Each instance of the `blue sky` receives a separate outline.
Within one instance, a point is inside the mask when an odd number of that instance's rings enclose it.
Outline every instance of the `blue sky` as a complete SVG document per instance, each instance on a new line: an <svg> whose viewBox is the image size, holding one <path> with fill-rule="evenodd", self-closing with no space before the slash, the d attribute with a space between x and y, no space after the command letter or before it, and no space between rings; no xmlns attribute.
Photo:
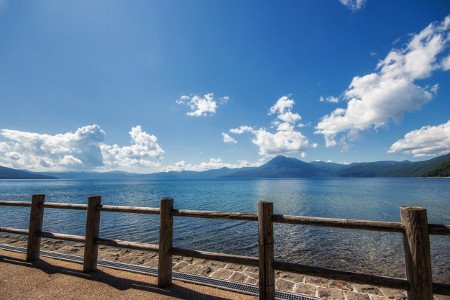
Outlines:
<svg viewBox="0 0 450 300"><path fill-rule="evenodd" d="M278 154L293 156L307 161L319 160L343 162L385 160L422 159L450 152L450 51L450 4L447 0L437 1L324 0L320 1L82 1L22 1L0 0L0 165L37 170L123 170L145 172L164 170L195 169L259 164Z"/></svg>

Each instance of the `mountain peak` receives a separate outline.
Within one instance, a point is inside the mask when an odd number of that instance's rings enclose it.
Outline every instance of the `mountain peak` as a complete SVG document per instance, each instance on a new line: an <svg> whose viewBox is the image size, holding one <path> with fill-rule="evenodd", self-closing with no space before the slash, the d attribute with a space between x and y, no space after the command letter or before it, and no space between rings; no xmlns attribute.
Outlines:
<svg viewBox="0 0 450 300"><path fill-rule="evenodd" d="M280 162L284 161L291 162L298 162L296 161L304 162L296 158L282 155L277 155L277 156L270 160L269 162Z"/></svg>

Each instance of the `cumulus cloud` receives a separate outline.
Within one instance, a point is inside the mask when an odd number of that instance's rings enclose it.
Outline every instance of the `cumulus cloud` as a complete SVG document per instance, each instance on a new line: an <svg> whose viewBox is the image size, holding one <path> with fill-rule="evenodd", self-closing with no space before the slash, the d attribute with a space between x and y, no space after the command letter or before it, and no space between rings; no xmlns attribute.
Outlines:
<svg viewBox="0 0 450 300"><path fill-rule="evenodd" d="M229 168L235 168L250 167L257 166L261 163L251 163L245 160L240 160L235 163L229 163L223 162L222 158L210 158L210 161L203 162L196 164L187 163L186 161L180 161L172 165L167 166L163 169L166 171L181 171L185 170L196 171L203 171L213 169L217 169L226 167Z"/></svg>
<svg viewBox="0 0 450 300"><path fill-rule="evenodd" d="M229 97L227 96L222 97L216 100L213 93L209 93L202 96L192 94L188 96L185 95L180 97L175 103L188 106L190 110L185 114L188 116L195 117L208 116L216 114L217 109L219 105L227 103L229 101Z"/></svg>
<svg viewBox="0 0 450 300"><path fill-rule="evenodd" d="M5 129L0 130L0 164L16 168L22 168L41 171L46 170L77 170L122 168L154 166L154 160L161 157L164 152L158 144L156 137L143 132L140 126L133 127L130 132L132 142L131 146L120 147L116 145L111 146L104 143L106 134L99 126L94 124L81 127L74 132L52 135Z"/></svg>
<svg viewBox="0 0 450 300"><path fill-rule="evenodd" d="M399 140L392 145L388 151L389 153L402 152L415 157L428 156L442 155L450 152L450 120L446 123L435 126L425 126L417 130L412 131L406 134L403 139Z"/></svg>
<svg viewBox="0 0 450 300"><path fill-rule="evenodd" d="M296 102L292 99L289 99L288 96L282 96L282 97L278 99L276 103L269 109L269 114L281 114L285 112L290 111L295 103Z"/></svg>
<svg viewBox="0 0 450 300"><path fill-rule="evenodd" d="M398 50L394 49L379 63L375 72L367 75L354 77L350 85L344 93L344 98L347 102L347 108L339 108L327 115L317 124L315 133L324 135L326 146L333 146L337 144L336 138L338 134L343 134L340 140L345 144L360 132L372 128L378 128L384 126L391 120L399 122L404 113L417 110L432 99L437 90L437 85L431 86L419 86L416 81L431 76L433 71L440 69L442 53L446 50L450 39L449 29L450 25L450 16L447 16L443 22L430 24L418 34L414 35L404 49Z"/></svg>
<svg viewBox="0 0 450 300"><path fill-rule="evenodd" d="M237 141L227 133L222 133L223 139L224 142L227 143L237 143Z"/></svg>
<svg viewBox="0 0 450 300"><path fill-rule="evenodd" d="M136 126L131 129L129 133L131 137L131 145L127 146L109 145L103 144L99 145L102 152L105 167L110 169L112 168L117 169L133 167L155 167L160 164L155 159L162 158L164 151L158 143L157 137L147 133L142 130L141 126Z"/></svg>
<svg viewBox="0 0 450 300"><path fill-rule="evenodd" d="M327 97L322 97L321 95L320 100L320 102L338 103L339 102L339 98L333 96Z"/></svg>
<svg viewBox="0 0 450 300"><path fill-rule="evenodd" d="M251 127L243 125L237 128L230 129L229 132L235 134L242 134L246 132L254 133L254 129Z"/></svg>
<svg viewBox="0 0 450 300"><path fill-rule="evenodd" d="M274 115L275 119L272 124L276 131L272 132L264 128L257 129L244 125L237 128L230 129L229 132L233 134L237 134L250 133L255 135L251 142L259 147L259 154L263 156L269 156L278 154L300 152L302 156L306 155L303 151L308 148L315 148L317 145L309 141L301 132L297 130L299 124L296 124L302 119L299 114L292 111L295 101L287 96L282 96L269 110L269 115Z"/></svg>
<svg viewBox="0 0 450 300"><path fill-rule="evenodd" d="M339 0L340 3L345 6L349 9L354 12L362 8L364 5L366 1L367 0Z"/></svg>
<svg viewBox="0 0 450 300"><path fill-rule="evenodd" d="M105 140L105 133L98 125L89 125L77 129L74 133L70 132L62 134L51 135L5 129L0 130L0 164L10 166L14 168L41 169L45 169L58 168L62 169L85 168L95 168L103 165L102 154L99 146Z"/></svg>

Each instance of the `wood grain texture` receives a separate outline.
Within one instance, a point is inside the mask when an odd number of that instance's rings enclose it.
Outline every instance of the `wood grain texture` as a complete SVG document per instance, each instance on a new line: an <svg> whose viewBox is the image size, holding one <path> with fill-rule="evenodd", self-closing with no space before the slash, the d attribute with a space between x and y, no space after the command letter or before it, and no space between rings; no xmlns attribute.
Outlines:
<svg viewBox="0 0 450 300"><path fill-rule="evenodd" d="M445 295L450 296L450 284L438 283L433 283L433 292L434 294Z"/></svg>
<svg viewBox="0 0 450 300"><path fill-rule="evenodd" d="M140 250L155 252L159 252L159 246L154 244L135 242L126 241L122 240L114 239L106 239L98 238L97 240L97 244L100 245L104 245L108 246L124 248Z"/></svg>
<svg viewBox="0 0 450 300"><path fill-rule="evenodd" d="M31 202L19 201L11 201L1 200L0 202L0 206L16 206L29 207L31 206Z"/></svg>
<svg viewBox="0 0 450 300"><path fill-rule="evenodd" d="M40 246L41 239L40 236L40 232L42 231L44 211L44 207L45 195L39 194L41 195L33 195L32 198L30 213L29 227L27 247L27 251L26 260L30 262L34 261L39 258Z"/></svg>
<svg viewBox="0 0 450 300"><path fill-rule="evenodd" d="M232 220L253 221L257 221L258 217L256 214L252 213L229 212L206 211L188 210L184 210L178 209L173 211L173 216L188 217L198 218L215 219L225 219Z"/></svg>
<svg viewBox="0 0 450 300"><path fill-rule="evenodd" d="M45 232L41 232L40 236L44 238L56 239L61 240L71 241L78 242L85 242L85 238L84 236L65 234L59 233Z"/></svg>
<svg viewBox="0 0 450 300"><path fill-rule="evenodd" d="M274 258L274 242L272 218L273 212L273 203L260 201L258 204L258 227L259 261L259 299L270 300L275 299L275 280L273 264Z"/></svg>
<svg viewBox="0 0 450 300"><path fill-rule="evenodd" d="M159 249L158 272L158 287L166 287L172 285L172 257L173 235L173 218L172 214L173 206L173 199L169 198L161 199L160 206L160 228Z"/></svg>
<svg viewBox="0 0 450 300"><path fill-rule="evenodd" d="M440 235L450 235L450 225L438 224L429 224L428 226L429 234Z"/></svg>
<svg viewBox="0 0 450 300"><path fill-rule="evenodd" d="M105 205L102 205L99 209L100 211L119 212L131 213L146 214L159 214L159 208L144 207L126 206Z"/></svg>
<svg viewBox="0 0 450 300"><path fill-rule="evenodd" d="M223 253L210 252L197 250L192 250L172 247L172 255L178 255L186 257L191 257L201 259L219 261L223 262L240 264L244 265L253 266L258 266L259 262L258 258L254 257L236 255Z"/></svg>
<svg viewBox="0 0 450 300"><path fill-rule="evenodd" d="M25 229L14 228L10 227L0 227L0 232L10 233L14 234L27 235L29 234L29 230Z"/></svg>
<svg viewBox="0 0 450 300"><path fill-rule="evenodd" d="M98 246L96 241L99 237L100 215L100 211L98 210L98 206L101 205L101 196L93 196L88 198L88 203L86 219L86 225L85 244L84 255L83 272L91 272L97 269L98 252Z"/></svg>
<svg viewBox="0 0 450 300"><path fill-rule="evenodd" d="M58 203L52 202L54 203L49 202L51 203L45 203L44 206L46 208L62 209L77 210L87 210L87 205L85 204L78 204L62 203Z"/></svg>
<svg viewBox="0 0 450 300"><path fill-rule="evenodd" d="M418 207L400 207L401 220L405 229L403 236L407 279L409 283L410 287L408 291L408 300L429 300L433 299L433 288L431 262L430 242L429 238L427 217L427 213L426 209Z"/></svg>
<svg viewBox="0 0 450 300"><path fill-rule="evenodd" d="M375 221L365 220L343 219L333 218L313 217L303 216L281 215L273 215L272 221L278 223L282 223L302 225L308 225L326 227L330 227L348 229L369 230L373 231L396 232L403 232L403 227L402 223L398 222Z"/></svg>

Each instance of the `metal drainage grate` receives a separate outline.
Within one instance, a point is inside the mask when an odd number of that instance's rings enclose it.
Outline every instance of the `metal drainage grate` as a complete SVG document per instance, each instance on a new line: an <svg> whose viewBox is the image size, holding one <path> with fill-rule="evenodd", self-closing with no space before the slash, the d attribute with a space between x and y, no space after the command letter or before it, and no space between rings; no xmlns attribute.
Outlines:
<svg viewBox="0 0 450 300"><path fill-rule="evenodd" d="M191 274L179 272L173 272L173 279L191 283L200 284L217 288L217 287L228 290L251 295L258 295L258 286L217 279ZM98 260L98 265L111 268L156 276L158 272L156 268L146 266L103 260ZM40 252L42 256L72 262L83 263L83 257L65 254L49 251L41 250ZM286 300L319 300L319 298L301 295L293 293L280 291L275 291L275 299ZM26 253L26 248L13 246L4 244L0 244L0 249L11 251L13 252Z"/></svg>

